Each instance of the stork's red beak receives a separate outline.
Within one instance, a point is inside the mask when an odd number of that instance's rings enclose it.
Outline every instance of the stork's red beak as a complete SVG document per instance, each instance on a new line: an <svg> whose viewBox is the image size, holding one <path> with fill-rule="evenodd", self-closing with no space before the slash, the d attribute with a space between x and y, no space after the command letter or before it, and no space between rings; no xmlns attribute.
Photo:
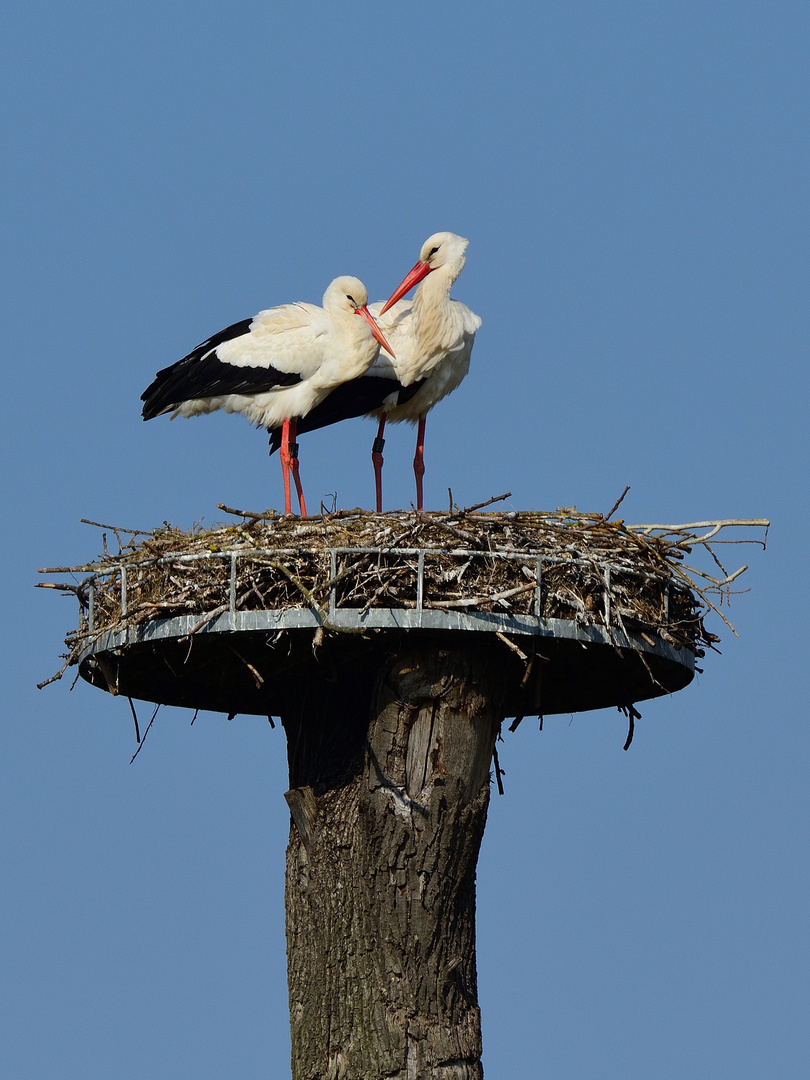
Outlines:
<svg viewBox="0 0 810 1080"><path fill-rule="evenodd" d="M413 287L421 281L432 269L429 264L420 260L407 275L399 286L384 305L380 312L381 316Z"/></svg>
<svg viewBox="0 0 810 1080"><path fill-rule="evenodd" d="M356 309L356 313L362 316L368 323L374 337L386 351L390 354L392 358L396 359L394 352L382 333L374 318L369 311L366 305Z"/></svg>

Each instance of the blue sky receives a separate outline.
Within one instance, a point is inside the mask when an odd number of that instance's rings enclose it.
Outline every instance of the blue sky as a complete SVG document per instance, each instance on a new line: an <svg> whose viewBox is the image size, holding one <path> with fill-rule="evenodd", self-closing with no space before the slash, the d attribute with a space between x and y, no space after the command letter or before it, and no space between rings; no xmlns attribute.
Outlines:
<svg viewBox="0 0 810 1080"><path fill-rule="evenodd" d="M695 683L674 697L644 704L631 751L622 753L627 721L614 711L527 721L500 748L507 795L493 800L478 873L478 959L486 1077L547 1076L559 1080L751 1080L804 1077L807 1067L807 728L808 204L808 7L794 2L350 5L29 3L12 3L4 14L2 224L4 510L6 713L0 732L3 1074L28 1080L245 1079L289 1074L283 911L283 858L288 826L284 734L258 718L161 712L137 761L128 704L67 680L39 691L76 616L71 601L34 588L37 566L82 562L100 551L100 536L81 517L136 528L221 520L217 502L257 509L281 505L280 471L262 436L237 416L141 423L139 395L155 373L214 331L274 303L319 299L336 274L359 275L375 300L389 296L432 231L450 229L469 237L468 264L454 292L483 318L467 382L428 419L426 507L468 504L511 490L513 508L608 510L628 483L623 512L630 522L770 517L768 550L734 549L750 565L729 613L740 637L708 623L724 640ZM301 470L310 503L372 506L371 423L359 421L302 438ZM407 506L412 498L412 429L397 427L386 442L386 506Z"/></svg>

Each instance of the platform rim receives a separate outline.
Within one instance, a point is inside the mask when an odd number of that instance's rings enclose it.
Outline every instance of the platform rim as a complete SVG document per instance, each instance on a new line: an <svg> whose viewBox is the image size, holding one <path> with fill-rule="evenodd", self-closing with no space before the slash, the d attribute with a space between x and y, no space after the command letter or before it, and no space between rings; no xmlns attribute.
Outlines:
<svg viewBox="0 0 810 1080"><path fill-rule="evenodd" d="M134 645L223 634L298 631L345 633L423 631L449 633L511 634L520 636L559 639L632 650L668 660L695 672L695 651L685 644L679 648L658 637L652 645L638 633L602 624L524 615L475 611L468 612L397 608L337 609L326 619L310 608L285 608L211 614L206 622L206 613L150 620L128 627L103 631L78 654L77 662L79 666L90 657Z"/></svg>

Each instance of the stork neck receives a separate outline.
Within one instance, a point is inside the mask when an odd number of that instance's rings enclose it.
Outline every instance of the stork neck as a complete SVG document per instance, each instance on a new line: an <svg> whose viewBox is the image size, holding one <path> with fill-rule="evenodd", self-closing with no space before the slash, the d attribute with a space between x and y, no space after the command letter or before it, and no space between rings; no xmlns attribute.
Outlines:
<svg viewBox="0 0 810 1080"><path fill-rule="evenodd" d="M453 340L457 332L454 306L449 296L452 281L447 273L446 268L442 267L428 275L417 288L413 302L413 310L415 333L418 344L418 350L424 361L438 349L443 349L449 340Z"/></svg>
<svg viewBox="0 0 810 1080"><path fill-rule="evenodd" d="M449 293L454 279L449 276L446 267L441 267L427 275L419 285L414 295L413 308L417 321L431 313L434 318L441 310L449 305Z"/></svg>

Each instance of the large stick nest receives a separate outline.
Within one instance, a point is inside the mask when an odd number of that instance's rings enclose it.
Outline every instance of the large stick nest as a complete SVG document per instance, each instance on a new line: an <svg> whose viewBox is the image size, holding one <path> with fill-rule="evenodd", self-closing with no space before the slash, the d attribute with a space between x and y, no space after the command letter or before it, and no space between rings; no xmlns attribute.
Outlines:
<svg viewBox="0 0 810 1080"><path fill-rule="evenodd" d="M72 574L75 582L47 586L76 594L80 604L79 626L67 635L64 671L100 633L180 615L200 615L196 629L233 604L238 611L308 608L316 611L328 632L330 608L416 608L418 550L424 553L424 608L507 612L615 626L642 635L651 645L658 638L701 657L720 640L703 625L707 613L714 612L734 631L720 607L730 599L732 583L747 567L728 573L715 550L718 544L745 542L727 538L733 526L768 526L766 521L703 522L684 526L633 526L576 510L484 512L479 507L449 512L375 514L355 509L305 518L219 508L240 519L235 523L185 531L167 524L149 533L102 525L103 552L95 562L80 566L49 568L40 572ZM712 575L685 563L696 547L711 557ZM126 578L126 607L122 615L122 568ZM115 535L118 551L108 550L107 533ZM537 558L542 558L540 589L536 576ZM366 549L332 555L332 549Z"/></svg>

